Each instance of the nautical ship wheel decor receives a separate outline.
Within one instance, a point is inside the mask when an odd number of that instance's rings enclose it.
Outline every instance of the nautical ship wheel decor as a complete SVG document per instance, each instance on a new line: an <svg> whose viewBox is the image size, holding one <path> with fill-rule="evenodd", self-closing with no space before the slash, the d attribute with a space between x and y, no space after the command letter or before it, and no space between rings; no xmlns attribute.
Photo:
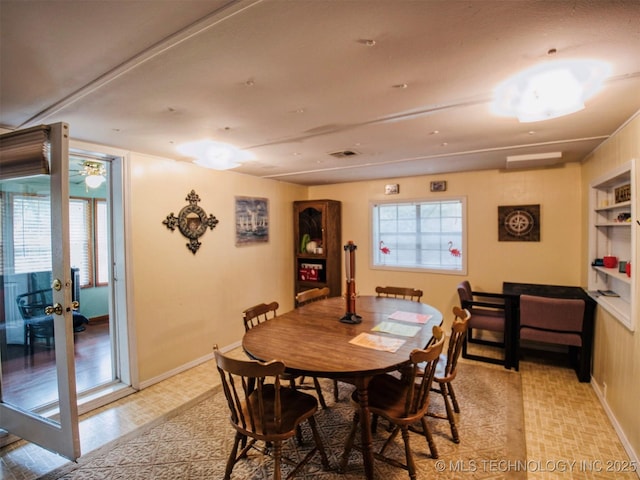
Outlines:
<svg viewBox="0 0 640 480"><path fill-rule="evenodd" d="M499 241L540 241L540 205L522 205L518 206L498 206L498 217Z"/></svg>
<svg viewBox="0 0 640 480"><path fill-rule="evenodd" d="M201 246L200 237L206 232L207 228L213 230L219 221L211 214L207 216L206 212L198 205L200 198L192 189L185 199L190 203L182 208L177 218L172 211L162 223L166 225L168 229L174 231L177 225L179 231L190 241L186 245L194 255Z"/></svg>

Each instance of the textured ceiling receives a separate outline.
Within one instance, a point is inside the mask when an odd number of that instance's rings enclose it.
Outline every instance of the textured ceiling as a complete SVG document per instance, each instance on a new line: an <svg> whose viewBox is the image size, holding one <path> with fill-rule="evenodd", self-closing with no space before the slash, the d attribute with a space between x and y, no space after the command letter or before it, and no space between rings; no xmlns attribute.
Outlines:
<svg viewBox="0 0 640 480"><path fill-rule="evenodd" d="M506 156L562 151L562 161L578 162L640 109L640 1L560 1L300 0L62 1L0 0L0 127L13 129L60 121L68 122L74 139L185 161L174 149L180 143L208 138L233 144L254 154L254 159L235 170L243 173L307 185L463 171L504 168ZM579 113L545 122L524 123L491 114L490 101L494 88L508 77L526 68L553 60L593 58L609 62L613 70L604 87ZM330 154L346 150L357 154L340 158Z"/></svg>

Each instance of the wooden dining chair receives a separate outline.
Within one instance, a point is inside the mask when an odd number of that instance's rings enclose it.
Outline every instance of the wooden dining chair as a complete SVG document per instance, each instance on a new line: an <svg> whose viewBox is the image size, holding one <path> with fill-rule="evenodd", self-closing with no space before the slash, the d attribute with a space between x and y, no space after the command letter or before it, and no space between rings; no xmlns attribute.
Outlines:
<svg viewBox="0 0 640 480"><path fill-rule="evenodd" d="M314 288L300 292L295 296L295 302L296 308L307 304L316 301L328 298L330 294L330 290L329 287L325 287L321 288Z"/></svg>
<svg viewBox="0 0 640 480"><path fill-rule="evenodd" d="M375 290L377 295L378 296L408 299L413 301L420 302L421 298L423 295L423 291L418 289L403 287L387 286L383 287L378 285Z"/></svg>
<svg viewBox="0 0 640 480"><path fill-rule="evenodd" d="M411 479L416 480L416 469L410 444L410 426L420 423L428 444L432 458L438 458L437 450L427 424L426 417L430 393L437 363L443 347L445 337L440 326L433 326L433 335L437 340L424 350L417 349L411 352L409 366L404 372L403 378L390 374L383 374L373 377L368 386L368 400L370 412L387 420L393 427L390 435L374 458L407 470ZM345 472L351 448L361 449L354 442L359 422L358 394L356 390L351 397L356 408L351 429L348 435L339 470ZM404 443L406 459L404 464L397 460L384 455L387 448L401 431Z"/></svg>
<svg viewBox="0 0 640 480"><path fill-rule="evenodd" d="M252 328L276 316L279 303L274 301L267 304L265 303L261 303L248 308L243 311L243 318L245 331L248 331Z"/></svg>
<svg viewBox="0 0 640 480"><path fill-rule="evenodd" d="M253 448L264 454L271 454L274 461L273 479L281 480L281 461L293 465L293 469L286 478L292 478L318 451L325 471L329 469L328 459L318 432L314 416L317 411L318 402L314 397L306 393L281 386L280 381L285 370L284 362L274 361L265 363L252 360L241 360L228 357L222 354L216 346L214 350L217 368L230 412L230 423L236 431L234 442L226 466L224 479L229 480L234 466L240 459L245 458L248 451ZM305 421L309 423L315 445L299 463L295 462L282 455L282 446L284 442L299 434L300 425ZM264 442L264 448L259 448L256 442ZM241 443L243 447L238 454Z"/></svg>
<svg viewBox="0 0 640 480"><path fill-rule="evenodd" d="M322 288L313 288L297 293L295 299L295 306L298 308L308 304L314 302L328 298L330 294L330 290L327 286ZM333 381L334 393L334 399L337 403L339 399L338 381L334 379ZM316 390L322 389L317 378L313 378ZM299 385L304 387L305 376L300 376ZM322 399L321 404L325 407L324 399Z"/></svg>
<svg viewBox="0 0 640 480"><path fill-rule="evenodd" d="M445 419L449 421L453 442L459 443L459 435L456 424L454 413L460 413L459 405L457 401L452 383L455 379L457 375L457 370L458 360L460 356L467 332L471 314L468 310L453 306L454 320L452 324L446 356L442 354L439 359L434 377L434 381L432 390L441 394L444 402L446 415L441 415L428 410L428 416L436 418Z"/></svg>
<svg viewBox="0 0 640 480"><path fill-rule="evenodd" d="M252 328L277 316L277 310L279 307L279 303L275 301L268 303L261 303L248 308L243 311L243 319L245 331L248 331ZM296 384L296 380L301 376L299 376L286 373L280 376L284 380L289 381L290 385L292 389L301 388L308 388L302 384L299 388ZM323 408L327 408L320 384L317 378L314 377L314 387L318 396L319 401Z"/></svg>

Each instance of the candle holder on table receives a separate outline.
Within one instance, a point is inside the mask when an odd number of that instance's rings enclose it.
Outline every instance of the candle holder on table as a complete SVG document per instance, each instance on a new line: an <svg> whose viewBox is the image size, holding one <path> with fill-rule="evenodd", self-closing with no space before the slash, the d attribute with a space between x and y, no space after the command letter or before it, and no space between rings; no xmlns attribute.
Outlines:
<svg viewBox="0 0 640 480"><path fill-rule="evenodd" d="M356 298L355 279L355 251L358 247L351 240L344 246L345 256L346 284L345 300L346 298L346 312L344 316L340 318L340 322L351 324L358 324L362 322L362 317L356 314L355 302Z"/></svg>

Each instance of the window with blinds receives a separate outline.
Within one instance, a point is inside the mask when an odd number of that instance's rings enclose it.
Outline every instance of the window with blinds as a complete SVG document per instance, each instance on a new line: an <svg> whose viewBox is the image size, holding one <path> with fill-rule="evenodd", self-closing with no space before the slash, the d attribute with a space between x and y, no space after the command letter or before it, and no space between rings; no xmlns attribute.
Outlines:
<svg viewBox="0 0 640 480"><path fill-rule="evenodd" d="M8 179L41 174L49 174L49 163L48 159L49 153L49 135L51 130L51 126L43 125L0 135L0 179L4 180Z"/></svg>
<svg viewBox="0 0 640 480"><path fill-rule="evenodd" d="M106 201L102 199L78 198L71 198L69 203L70 223L70 254L71 266L79 269L81 287L108 284L108 265L107 214ZM13 257L15 273L25 273L52 270L52 260L50 226L50 198L44 196L20 194L12 194L9 199L2 197L2 208L7 208L10 202L13 221Z"/></svg>
<svg viewBox="0 0 640 480"><path fill-rule="evenodd" d="M95 199L95 245L96 271L96 285L107 285L109 277L108 258L108 219L107 204L106 200Z"/></svg>
<svg viewBox="0 0 640 480"><path fill-rule="evenodd" d="M442 201L422 201L382 203L372 205L372 236L373 240L372 259L373 267L427 271L438 273L466 274L467 253L465 249L465 198L453 198Z"/></svg>
<svg viewBox="0 0 640 480"><path fill-rule="evenodd" d="M91 235L92 228L91 221L91 199L85 199L71 198L69 203L70 223L70 252L71 268L79 268L80 280L80 286L88 286L93 284L92 267L92 256L90 255Z"/></svg>
<svg viewBox="0 0 640 480"><path fill-rule="evenodd" d="M50 203L50 197L46 196L17 194L12 197L14 266L15 273L23 273L43 271L50 271L52 267L51 236L50 229L51 216Z"/></svg>

